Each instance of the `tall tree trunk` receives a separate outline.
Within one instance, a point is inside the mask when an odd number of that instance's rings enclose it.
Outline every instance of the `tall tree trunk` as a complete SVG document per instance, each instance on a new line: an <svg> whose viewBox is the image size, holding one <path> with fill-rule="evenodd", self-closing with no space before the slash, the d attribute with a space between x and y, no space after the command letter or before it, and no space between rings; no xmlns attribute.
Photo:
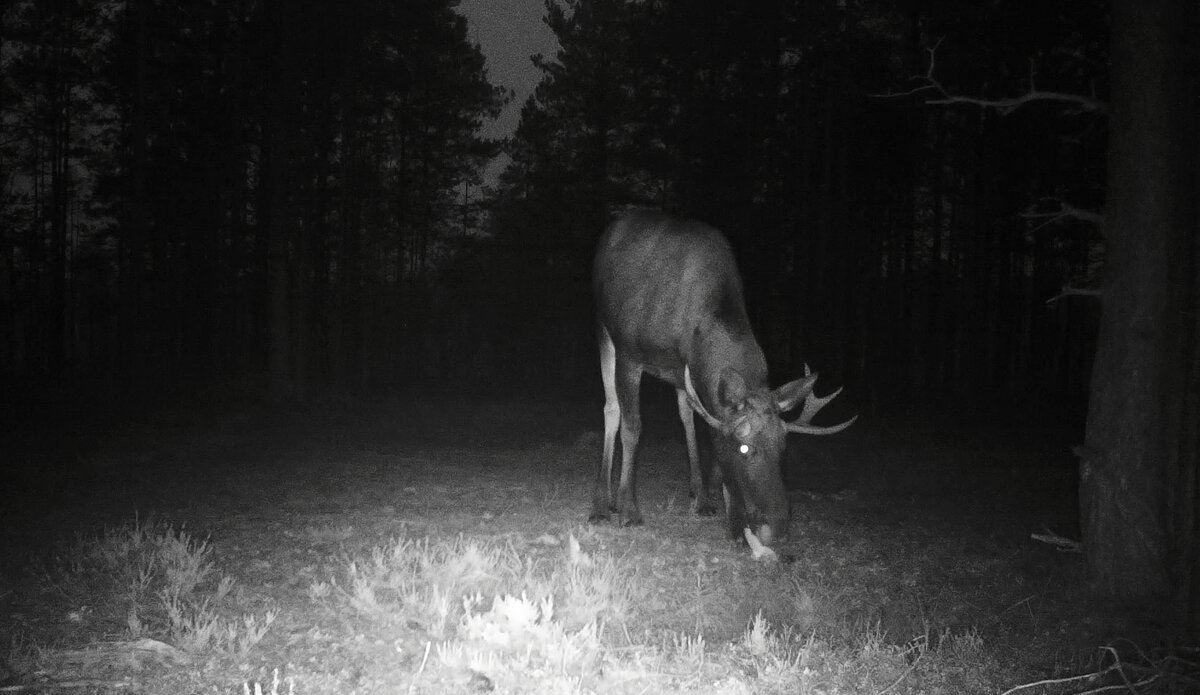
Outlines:
<svg viewBox="0 0 1200 695"><path fill-rule="evenodd" d="M949 290L942 259L943 253L943 231L945 227L945 190L944 183L946 115L943 109L932 109L929 114L934 140L931 151L926 160L921 163L926 169L929 183L932 208L930 221L932 238L930 277L929 281L931 288L925 339L925 348L927 371L925 386L940 394L946 383L946 354L944 339L943 301Z"/></svg>
<svg viewBox="0 0 1200 695"><path fill-rule="evenodd" d="M47 90L50 174L49 222L50 226L48 269L50 290L48 314L46 354L48 375L56 376L61 375L68 359L67 256L67 235L69 198L70 116L70 89L66 72L67 43L70 29L66 8L59 8L53 20L56 24L55 45L51 46L52 62Z"/></svg>
<svg viewBox="0 0 1200 695"><path fill-rule="evenodd" d="M1200 52L1192 39L1200 29L1200 9L1193 3L1183 3L1191 12L1176 28L1176 38L1186 46L1178 78L1184 81L1178 100L1184 131L1191 139L1181 151L1191 152L1190 167L1180 182L1180 189L1191 187L1175 203L1180 206L1180 223L1178 231L1182 244L1170 280L1177 291L1186 292L1179 314L1182 331L1178 354L1181 362L1179 389L1180 424L1174 457L1169 461L1168 490L1172 493L1168 500L1169 520L1173 541L1174 562L1171 568L1175 579L1176 632L1190 643L1200 642L1200 202L1200 138L1195 135L1200 125L1200 110L1183 106L1190 101L1193 105L1200 90Z"/></svg>
<svg viewBox="0 0 1200 695"><path fill-rule="evenodd" d="M119 320L118 362L120 371L127 372L141 363L145 344L141 329L144 309L142 286L147 213L146 196L147 127L146 102L148 55L147 0L133 0L126 11L127 21L133 25L129 30L134 42L134 71L130 96L128 120L125 125L123 160L125 188L122 203L118 256Z"/></svg>
<svg viewBox="0 0 1200 695"><path fill-rule="evenodd" d="M266 237L267 273L267 351L268 387L271 397L278 399L293 397L297 391L293 369L291 317L291 241L294 234L294 219L291 214L287 178L292 130L289 126L289 119L295 116L289 110L291 91L287 71L289 9L277 0L269 3L265 9L268 20L274 23L272 53L267 88L269 106L265 117L262 185L264 209L259 219Z"/></svg>
<svg viewBox="0 0 1200 695"><path fill-rule="evenodd" d="M1085 447L1081 451L1081 520L1087 565L1095 588L1104 594L1148 607L1169 605L1167 599L1187 597L1175 561L1184 556L1194 559L1195 547L1182 547L1184 522L1194 530L1195 450L1184 451L1185 433L1195 426L1182 420L1184 393L1195 394L1197 371L1187 358L1194 353L1195 319L1195 161L1192 64L1187 48L1188 14L1195 11L1190 0L1113 0L1112 117L1110 128L1107 225L1108 275L1092 379ZM1188 479L1192 488L1179 496L1173 487ZM1183 510L1192 518L1181 521L1172 515Z"/></svg>
<svg viewBox="0 0 1200 695"><path fill-rule="evenodd" d="M280 137L272 134L269 139L276 141L264 155L264 182L267 186L267 209L261 219L266 237L267 271L267 335L269 390L272 397L277 399L291 397L294 391L294 382L291 370L290 333L290 318L289 227L284 209L286 196L282 179L283 175L278 149ZM281 126L274 124L273 129Z"/></svg>
<svg viewBox="0 0 1200 695"><path fill-rule="evenodd" d="M341 150L340 169L342 192L339 202L338 216L341 222L341 232L337 249L337 266L333 290L333 312L331 329L333 374L333 389L335 393L360 394L362 385L362 273L364 268L360 239L363 217L363 178L365 149L361 130L364 126L356 97L360 76L358 44L363 33L363 22L357 13L351 12L347 18L348 26L341 50L343 71L339 78L345 96L338 126Z"/></svg>
<svg viewBox="0 0 1200 695"><path fill-rule="evenodd" d="M1176 574L1178 617L1183 623L1179 632L1192 644L1200 640L1200 210L1193 210L1195 217L1193 224L1194 233L1190 249L1191 261L1190 299L1183 315L1190 318L1190 335L1185 348L1186 369L1183 374L1181 429L1178 445L1178 456L1174 463L1170 488L1176 494L1170 501L1172 527L1178 552L1174 569ZM1200 194L1200 171L1194 171L1193 188ZM1192 148L1200 150L1200 139L1192 144ZM1200 16L1192 16L1194 30ZM1200 162L1200 151L1196 152L1195 162ZM1192 201L1200 200L1200 195L1193 195Z"/></svg>

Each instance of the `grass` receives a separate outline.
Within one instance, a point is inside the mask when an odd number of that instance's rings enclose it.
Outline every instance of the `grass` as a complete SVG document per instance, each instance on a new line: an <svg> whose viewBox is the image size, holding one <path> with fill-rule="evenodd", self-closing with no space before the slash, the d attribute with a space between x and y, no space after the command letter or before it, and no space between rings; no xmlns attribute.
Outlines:
<svg viewBox="0 0 1200 695"><path fill-rule="evenodd" d="M81 623L86 612L92 622L107 626L123 625L119 635L126 640L153 639L170 641L175 648L194 656L211 652L245 654L261 640L278 614L271 608L260 614L239 611L234 578L215 570L210 543L162 520L144 521L136 519L125 525L108 528L93 536L79 536L64 548L45 570L44 579L72 609L68 615L70 620Z"/></svg>
<svg viewBox="0 0 1200 695"><path fill-rule="evenodd" d="M735 641L713 644L701 632L671 632L662 644L631 640L629 627L639 621L634 569L617 558L583 551L572 532L562 544L562 553L548 562L533 562L511 543L483 542L460 537L444 541L396 539L347 565L344 588L324 582L311 584L308 594L333 613L348 608L381 625L418 624L431 638L417 670L411 674L413 687L432 688L465 683L497 692L639 692L632 684L653 682L659 692L819 692L830 693L887 692L908 679L920 686L900 688L897 692L924 692L927 686L947 692L975 692L999 671L977 632L943 633L933 649L927 636L903 646L890 644L876 625L853 635L851 644L837 644L827 636L774 626L758 612ZM781 602L811 608L813 600L798 582L792 585L799 596L785 596Z"/></svg>
<svg viewBox="0 0 1200 695"><path fill-rule="evenodd" d="M1050 552L1002 529L995 517L869 492L894 488L884 480L858 486L860 494L807 492L795 499L793 537L780 563L751 562L747 549L724 540L723 519L697 518L687 510L677 442L647 442L640 490L648 525L639 529L581 525L595 452L554 413L507 415L493 446L430 429L446 425L428 412L414 419L388 412L367 420L367 437L309 427L318 436L304 439L295 423L269 447L260 431L242 454L228 433L218 461L204 460L208 488L195 475L173 489L168 470L146 484L161 496L157 514L77 535L0 585L0 692L88 688L92 692L395 693L978 693L1087 693L1128 682L1153 692L1182 692L1198 682L1194 652L1095 651L1103 639L1079 627L1094 619L1075 591L1077 559ZM542 416L556 434L523 447L511 428ZM383 423L416 423L421 439L390 432ZM887 461L885 445L875 441L862 457ZM212 453L212 447L177 448Z"/></svg>
<svg viewBox="0 0 1200 695"><path fill-rule="evenodd" d="M712 643L702 631L671 631L661 643L633 640L630 627L639 623L636 570L618 557L588 551L570 531L564 540L545 535L541 542L559 550L555 555L534 559L509 542L459 536L447 540L396 538L346 562L342 578L308 583L307 599L331 616L351 611L377 627L415 629L427 636L422 658L409 676L409 688L425 692L451 691L463 685L504 693L643 692L637 684L653 683L659 692L845 692L924 691L896 687L905 679L938 686L948 692L969 692L962 686L995 674L978 633L943 635L936 650L924 639L906 647L889 644L877 628L868 628L843 645L809 630L778 629L758 612L735 641ZM212 544L166 522L136 520L91 536L81 536L61 550L41 579L66 603L109 627L123 622L119 639L81 649L50 649L14 640L7 662L17 675L57 673L57 681L89 671L118 672L138 654L161 665L190 664L207 656L246 656L265 636L279 613L271 608L259 614L241 611L234 580L214 566ZM284 685L275 669L269 681L243 683L247 691L278 693L298 687L294 677ZM797 582L794 595L781 597L782 603L811 608L813 600ZM150 657L150 644L163 645ZM585 539L596 535L580 528Z"/></svg>
<svg viewBox="0 0 1200 695"><path fill-rule="evenodd" d="M128 684L126 674L155 666L179 666L224 656L245 656L264 638L278 614L270 608L258 613L245 610L233 578L216 570L209 542L163 520L137 520L90 535L80 535L60 547L47 562L33 571L43 592L38 609L62 617L64 625L44 643L35 643L16 632L4 664L10 680L39 677L50 683L79 683L103 687L123 687Z"/></svg>

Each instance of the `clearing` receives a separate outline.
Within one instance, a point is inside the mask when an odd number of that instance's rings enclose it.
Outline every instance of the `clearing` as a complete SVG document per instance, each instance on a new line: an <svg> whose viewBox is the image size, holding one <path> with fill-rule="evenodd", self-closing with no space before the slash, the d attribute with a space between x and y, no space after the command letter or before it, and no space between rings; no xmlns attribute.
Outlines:
<svg viewBox="0 0 1200 695"><path fill-rule="evenodd" d="M480 692L949 693L998 692L1032 680L1111 669L1117 653L1096 648L1135 629L1084 601L1081 558L1030 539L1031 532L1076 536L1070 424L1007 423L973 414L986 428L914 412L901 420L864 417L846 433L824 438L792 436L784 473L792 488L793 526L778 563L753 562L746 547L725 540L724 519L690 514L682 438L670 398L649 399L638 490L647 525L638 529L585 524L599 448L600 404L531 396L524 400L481 402L445 397L285 408L258 405L203 413L172 411L35 425L31 413L5 434L0 589L0 692L165 693L169 692L422 693ZM1081 692L1109 681L1096 680L1032 692Z"/></svg>

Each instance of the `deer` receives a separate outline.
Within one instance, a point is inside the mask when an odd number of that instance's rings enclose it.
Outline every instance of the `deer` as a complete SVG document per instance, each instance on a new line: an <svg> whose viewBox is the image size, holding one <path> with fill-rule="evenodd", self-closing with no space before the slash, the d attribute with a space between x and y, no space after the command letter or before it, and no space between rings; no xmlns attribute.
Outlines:
<svg viewBox="0 0 1200 695"><path fill-rule="evenodd" d="M818 375L805 366L805 376L774 389L769 388L766 357L752 330L744 300L743 284L727 237L710 225L651 210L637 209L622 212L603 232L593 261L593 282L601 374L605 394L603 448L588 522L601 524L615 511L622 526L643 525L635 487L636 459L642 427L639 395L644 372L673 385L686 442L693 512L714 515L716 489L722 489L731 538L771 545L787 536L790 512L780 464L788 432L827 436L847 429L858 417L824 428L810 423L815 414L842 391L817 398L813 391ZM707 426L713 465L702 471L694 413ZM613 496L613 467L618 433L622 449L619 483ZM799 406L802 411L794 421L785 421L782 416Z"/></svg>

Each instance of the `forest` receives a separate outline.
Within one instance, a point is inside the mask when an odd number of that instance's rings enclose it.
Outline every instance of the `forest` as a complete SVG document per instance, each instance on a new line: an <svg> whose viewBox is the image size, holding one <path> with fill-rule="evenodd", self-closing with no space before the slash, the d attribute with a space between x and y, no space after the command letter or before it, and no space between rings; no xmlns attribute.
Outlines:
<svg viewBox="0 0 1200 695"><path fill-rule="evenodd" d="M8 413L86 382L131 392L196 382L245 382L275 401L380 397L442 389L600 396L589 273L594 244L613 213L629 206L655 207L710 223L729 236L744 277L751 321L779 380L814 365L826 383L846 386L835 407L869 418L918 406L989 413L998 407L1074 424L1079 436L1081 523L1090 568L1101 590L1183 607L1183 623L1200 630L1195 542L1200 371L1196 103L1198 12L1183 0L1148 9L1133 0L963 3L946 0L839 0L738 3L665 0L546 0L545 21L561 45L557 54L530 56L542 77L512 137L488 141L478 132L512 97L494 83L455 0L183 3L170 0L5 0L0 18L0 386ZM509 163L497 179L483 173L497 156Z"/></svg>
<svg viewBox="0 0 1200 695"><path fill-rule="evenodd" d="M1065 204L1096 211L1103 199L1105 114L1076 104L1032 105L1009 114L997 109L927 105L929 93L912 92L937 46L937 79L956 93L999 98L1037 88L1105 98L1107 47L1097 3L1052 3L1035 10L894 7L767 3L750 8L663 3L587 2L551 7L547 20L563 47L560 55L534 58L545 76L511 141L482 142L475 131L504 104L504 91L489 84L483 58L451 2L375 3L365 1L288 7L262 2L195 7L165 3L10 3L4 15L4 332L0 347L7 380L86 375L240 374L270 371L276 388L295 396L401 390L431 383L595 387L589 280L590 249L612 210L628 204L658 207L709 222L733 239L758 333L778 369L789 372L806 359L855 391L862 408L913 399L1053 398L1079 408L1095 346L1096 299L1060 294L1095 282L1102 243L1095 224L1061 213ZM481 165L502 150L512 162L499 181L482 181Z"/></svg>

